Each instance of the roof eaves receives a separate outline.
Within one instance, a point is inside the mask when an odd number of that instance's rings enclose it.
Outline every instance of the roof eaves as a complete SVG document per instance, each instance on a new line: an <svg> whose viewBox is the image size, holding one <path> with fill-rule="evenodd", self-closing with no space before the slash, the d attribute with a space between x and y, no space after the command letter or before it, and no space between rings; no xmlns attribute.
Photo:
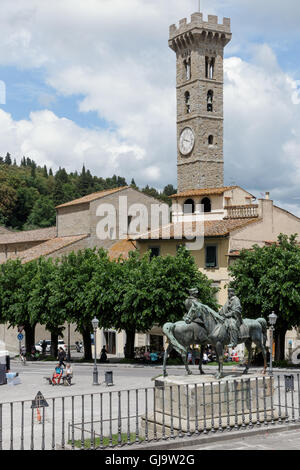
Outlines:
<svg viewBox="0 0 300 470"><path fill-rule="evenodd" d="M66 207L70 207L82 204L89 204L94 201L98 199L102 199L103 198L124 190L129 188L131 186L124 186L122 187L117 188L113 188L110 190L105 190L90 194L57 206L56 205L55 209L58 209Z"/></svg>

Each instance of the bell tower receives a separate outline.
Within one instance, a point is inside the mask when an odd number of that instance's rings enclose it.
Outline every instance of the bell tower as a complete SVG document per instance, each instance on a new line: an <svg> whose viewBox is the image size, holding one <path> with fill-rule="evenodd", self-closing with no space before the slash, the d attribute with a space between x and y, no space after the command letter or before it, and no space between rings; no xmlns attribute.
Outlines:
<svg viewBox="0 0 300 470"><path fill-rule="evenodd" d="M232 38L229 18L224 18L223 23L219 25L217 16L208 15L208 21L203 21L203 13L194 13L189 24L185 18L179 21L179 28L175 25L170 26L169 41L169 47L176 53L177 69L176 79L177 95L177 166L178 192L202 188L215 188L223 186L224 165L223 154L223 71L224 48Z"/></svg>

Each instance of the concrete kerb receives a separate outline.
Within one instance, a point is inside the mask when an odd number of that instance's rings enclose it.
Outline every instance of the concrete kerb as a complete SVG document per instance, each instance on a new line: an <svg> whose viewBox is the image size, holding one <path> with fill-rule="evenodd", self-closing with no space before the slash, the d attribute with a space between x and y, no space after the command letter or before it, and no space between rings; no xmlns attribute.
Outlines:
<svg viewBox="0 0 300 470"><path fill-rule="evenodd" d="M151 369L162 370L162 364L155 365L145 364L128 364L120 362L105 363L101 363L97 362L97 365L102 367L113 368L121 367L126 368L144 368ZM284 373L300 373L300 367L298 368L290 367L292 368L277 368L273 366L273 372ZM32 361L28 360L26 364L35 365L53 365L57 364L57 361ZM70 360L72 365L83 366L90 366L94 364L91 362L79 362ZM224 370L225 373L227 369L230 370L230 368L236 368L242 372L242 366L237 365L233 365L227 366ZM168 366L168 369L184 369L184 365L172 365ZM205 365L207 366L203 366L204 370L216 370L217 366ZM250 372L259 372L263 370L263 367L254 367L250 369ZM191 366L190 364L190 369L194 372L199 371L198 366ZM15 364L21 362L17 359L11 359L11 363Z"/></svg>
<svg viewBox="0 0 300 470"><path fill-rule="evenodd" d="M234 431L235 430L221 432L217 431L213 434L206 435L202 434L198 436L188 437L186 436L179 438L164 440L152 441L145 445L143 442L140 444L115 448L110 450L141 450L139 451L148 450L172 450L188 448L192 446L203 446L214 443L228 441L236 439L241 439L250 436L271 434L300 429L300 423L293 424L277 424L266 426L263 425L259 428Z"/></svg>

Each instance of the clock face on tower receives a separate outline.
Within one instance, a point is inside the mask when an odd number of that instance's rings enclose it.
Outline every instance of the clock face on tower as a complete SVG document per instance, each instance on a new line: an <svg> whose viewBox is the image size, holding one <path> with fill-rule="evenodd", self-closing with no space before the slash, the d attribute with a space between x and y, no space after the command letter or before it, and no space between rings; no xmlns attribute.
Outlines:
<svg viewBox="0 0 300 470"><path fill-rule="evenodd" d="M193 132L191 128L187 127L186 126L181 133L179 143L179 148L182 155L188 155L193 149L195 141L195 137Z"/></svg>

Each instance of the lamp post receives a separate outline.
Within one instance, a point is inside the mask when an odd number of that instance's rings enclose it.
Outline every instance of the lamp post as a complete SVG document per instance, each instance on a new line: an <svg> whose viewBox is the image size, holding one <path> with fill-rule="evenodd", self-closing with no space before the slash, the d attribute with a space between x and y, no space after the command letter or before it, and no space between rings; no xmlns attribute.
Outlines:
<svg viewBox="0 0 300 470"><path fill-rule="evenodd" d="M274 375L273 374L272 361L273 363L273 334L275 327L276 322L277 320L277 316L274 311L269 315L270 333L270 376Z"/></svg>
<svg viewBox="0 0 300 470"><path fill-rule="evenodd" d="M70 345L70 323L68 323L68 350L67 359L69 363L71 360Z"/></svg>
<svg viewBox="0 0 300 470"><path fill-rule="evenodd" d="M93 385L99 385L98 380L98 374L96 358L97 354L96 345L96 336L97 330L99 323L98 319L95 316L93 320L92 319L92 323L94 334L94 360L93 379Z"/></svg>

